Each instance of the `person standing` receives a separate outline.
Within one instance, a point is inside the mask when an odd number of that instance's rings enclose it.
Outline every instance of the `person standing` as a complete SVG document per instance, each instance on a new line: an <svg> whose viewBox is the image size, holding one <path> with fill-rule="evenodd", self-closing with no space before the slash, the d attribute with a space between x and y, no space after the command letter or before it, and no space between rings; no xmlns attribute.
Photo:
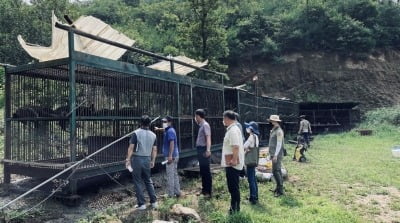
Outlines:
<svg viewBox="0 0 400 223"><path fill-rule="evenodd" d="M231 214L235 213L240 211L240 201L239 178L239 172L243 169L244 163L244 152L242 136L241 132L239 128L236 124L236 119L235 114L232 110L228 110L223 113L223 123L227 130L223 142L221 166L225 167L227 183L228 189L230 193L231 197L231 204L229 212Z"/></svg>
<svg viewBox="0 0 400 223"><path fill-rule="evenodd" d="M202 180L202 187L201 194L207 197L212 197L212 177L210 169L211 145L211 129L209 123L205 120L206 114L205 109L197 109L195 112L195 122L200 126L199 129L197 139L196 141L197 155L199 163L200 173Z"/></svg>
<svg viewBox="0 0 400 223"><path fill-rule="evenodd" d="M271 157L272 161L272 172L276 182L276 187L274 191L274 197L278 197L284 194L283 183L282 171L281 170L282 165L281 165L283 157L283 149L284 137L284 133L280 125L281 121L278 115L271 115L269 119L268 120L272 125L273 127L270 134L269 143L269 153Z"/></svg>
<svg viewBox="0 0 400 223"><path fill-rule="evenodd" d="M307 145L307 148L310 144L309 142L310 140L310 136L312 133L311 129L311 125L309 121L304 118L306 117L305 115L301 115L300 118L301 119L298 134L302 136L304 140Z"/></svg>
<svg viewBox="0 0 400 223"><path fill-rule="evenodd" d="M156 140L156 136L149 128L151 121L149 116L143 115L141 118L141 128L135 130L131 137L130 142L128 149L126 161L126 166L131 166L132 172L133 181L137 199L137 204L135 207L140 210L146 210L145 200L142 187L143 182L149 195L151 206L156 209L158 205L153 183L150 177L151 173L150 169L154 167L155 161L157 154Z"/></svg>
<svg viewBox="0 0 400 223"><path fill-rule="evenodd" d="M258 137L260 133L258 129L258 124L252 120L250 123L245 123L246 132L250 135L244 144L245 156L245 163L246 167L250 193L249 200L251 204L258 204L258 189L257 180L255 174L255 168L257 167L259 158L259 137Z"/></svg>
<svg viewBox="0 0 400 223"><path fill-rule="evenodd" d="M168 186L167 191L169 197L181 197L180 185L177 167L178 167L179 151L177 141L177 137L176 132L172 125L172 117L167 116L162 119L162 123L164 131L163 143L163 147L162 151L165 158L168 161L166 165L167 181Z"/></svg>
<svg viewBox="0 0 400 223"><path fill-rule="evenodd" d="M245 135L244 133L242 124L240 122L240 117L239 113L235 112L236 124L238 127L240 129L243 142L244 143L246 139L245 140ZM240 172L239 175L240 179L245 179L246 173L246 171L244 167Z"/></svg>

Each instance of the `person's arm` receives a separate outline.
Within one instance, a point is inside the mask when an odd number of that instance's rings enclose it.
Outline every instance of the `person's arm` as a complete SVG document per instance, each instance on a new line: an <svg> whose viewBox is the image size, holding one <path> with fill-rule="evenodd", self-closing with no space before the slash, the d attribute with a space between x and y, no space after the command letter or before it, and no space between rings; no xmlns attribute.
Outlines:
<svg viewBox="0 0 400 223"><path fill-rule="evenodd" d="M251 134L244 144L244 147L245 151L249 151L252 146L253 144L254 146L254 141L253 143L254 137L253 138Z"/></svg>
<svg viewBox="0 0 400 223"><path fill-rule="evenodd" d="M239 158L239 145L243 144L242 137L241 139L241 134L240 130L236 132L232 131L230 133L231 144L232 150L232 155L231 166L235 166L238 164Z"/></svg>
<svg viewBox="0 0 400 223"><path fill-rule="evenodd" d="M309 133L312 134L311 125L310 121L309 123L308 121L309 126L308 124L309 129Z"/></svg>
<svg viewBox="0 0 400 223"><path fill-rule="evenodd" d="M132 157L133 151L135 145L134 144L130 144L128 148L127 156L126 161L126 162L130 163L131 157Z"/></svg>
<svg viewBox="0 0 400 223"><path fill-rule="evenodd" d="M210 157L211 153L211 130L209 125L206 125L204 129L206 137L206 150L205 157Z"/></svg>
<svg viewBox="0 0 400 223"><path fill-rule="evenodd" d="M169 150L168 159L168 163L172 163L173 159L172 157L175 146L174 144L174 140L170 140L169 145Z"/></svg>
<svg viewBox="0 0 400 223"><path fill-rule="evenodd" d="M301 120L299 129L298 134L301 134L303 127L303 123Z"/></svg>
<svg viewBox="0 0 400 223"><path fill-rule="evenodd" d="M276 149L273 159L274 163L275 162L277 161L277 157L279 154L282 148L283 142L283 133L282 131L278 131L277 134L277 144Z"/></svg>
<svg viewBox="0 0 400 223"><path fill-rule="evenodd" d="M127 162L131 163L130 162L131 158L133 154L133 149L134 151L135 146L137 143L137 137L135 133L134 133L131 138L130 141L130 143L128 149L126 161Z"/></svg>
<svg viewBox="0 0 400 223"><path fill-rule="evenodd" d="M239 150L239 146L238 145L234 145L233 144L232 149L233 154L232 159L230 163L231 166L236 166L238 163Z"/></svg>
<svg viewBox="0 0 400 223"><path fill-rule="evenodd" d="M163 132L165 129L164 128L154 127L154 131L159 132Z"/></svg>
<svg viewBox="0 0 400 223"><path fill-rule="evenodd" d="M152 169L155 165L155 161L157 156L157 147L155 144L153 147L152 154L151 167Z"/></svg>

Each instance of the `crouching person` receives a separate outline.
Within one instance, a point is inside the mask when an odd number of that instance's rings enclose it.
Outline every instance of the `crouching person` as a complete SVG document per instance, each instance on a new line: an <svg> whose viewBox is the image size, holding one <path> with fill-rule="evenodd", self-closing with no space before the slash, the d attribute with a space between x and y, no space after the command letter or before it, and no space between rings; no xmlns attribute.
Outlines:
<svg viewBox="0 0 400 223"><path fill-rule="evenodd" d="M137 204L135 207L139 210L146 210L145 198L143 193L142 184L143 183L147 191L150 198L150 203L153 208L157 208L157 200L154 188L153 183L150 176L151 174L151 170L154 166L157 153L156 140L156 136L149 128L151 121L149 116L143 115L141 118L141 128L137 129L133 134L130 140L130 144L128 150L126 161L126 165L132 167L132 174L135 191L137 199Z"/></svg>

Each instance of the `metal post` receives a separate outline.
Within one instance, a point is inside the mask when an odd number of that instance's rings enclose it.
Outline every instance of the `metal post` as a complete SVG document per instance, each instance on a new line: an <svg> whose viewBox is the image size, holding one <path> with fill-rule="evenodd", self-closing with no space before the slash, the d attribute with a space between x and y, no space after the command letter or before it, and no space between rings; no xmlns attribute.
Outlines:
<svg viewBox="0 0 400 223"><path fill-rule="evenodd" d="M193 85L191 80L190 89L190 106L192 118L194 116L193 99ZM194 124L195 126L194 120L195 119L191 118L191 124L192 122L191 126L192 138L191 136L192 143L192 147L195 148L196 148L195 142L194 139L195 134L194 129Z"/></svg>
<svg viewBox="0 0 400 223"><path fill-rule="evenodd" d="M68 30L68 35L69 69L69 102L70 116L69 120L70 134L70 162L75 162L76 160L76 107L76 75L75 71L76 67L76 64L74 56L74 34L72 30ZM77 187L77 180L71 180L69 184L70 193L76 193Z"/></svg>
<svg viewBox="0 0 400 223"><path fill-rule="evenodd" d="M174 74L174 63L171 59L170 64L170 70L171 74Z"/></svg>
<svg viewBox="0 0 400 223"><path fill-rule="evenodd" d="M180 108L181 110L180 101L180 86L179 82L176 82L177 86L177 110L178 124L178 128L179 136L178 140L179 144L178 144L180 148L182 144L181 143L182 134L181 131L181 121L180 114L181 116Z"/></svg>
<svg viewBox="0 0 400 223"><path fill-rule="evenodd" d="M4 158L10 160L11 158L11 134L12 136L11 129L11 119L10 121L11 115L11 100L10 96L11 92L11 84L10 75L7 71L7 67L5 67L5 151ZM11 175L8 164L4 163L4 183L9 184L11 181Z"/></svg>

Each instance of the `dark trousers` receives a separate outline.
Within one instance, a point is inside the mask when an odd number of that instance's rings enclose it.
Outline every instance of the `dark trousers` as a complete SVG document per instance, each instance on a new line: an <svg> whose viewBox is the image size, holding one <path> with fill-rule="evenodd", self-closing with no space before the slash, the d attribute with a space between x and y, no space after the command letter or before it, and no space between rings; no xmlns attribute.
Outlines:
<svg viewBox="0 0 400 223"><path fill-rule="evenodd" d="M228 189L230 193L231 197L231 204L230 211L231 213L240 211L240 199L239 180L239 175L240 171L232 167L226 167L226 174Z"/></svg>
<svg viewBox="0 0 400 223"><path fill-rule="evenodd" d="M150 165L151 157L133 156L132 155L131 161L131 165L133 170L132 174L135 191L137 199L137 204L140 206L144 204L145 204L145 198L143 193L142 182L143 182L150 198L150 203L153 203L157 201L156 194L154 188L153 183L150 177L151 175Z"/></svg>
<svg viewBox="0 0 400 223"><path fill-rule="evenodd" d="M283 179L281 170L281 166L282 158L284 157L279 156L278 157L277 161L272 163L272 171L274 178L276 182L276 192L279 193L283 193Z"/></svg>
<svg viewBox="0 0 400 223"><path fill-rule="evenodd" d="M310 138L309 140L310 136L310 133L308 132L303 132L302 135L304 140L307 145L308 148L309 144Z"/></svg>
<svg viewBox="0 0 400 223"><path fill-rule="evenodd" d="M198 146L197 149L197 155L199 163L200 170L200 174L202 179L202 193L205 194L212 194L212 177L210 169L210 157L204 157L204 153L206 152L206 147L200 146Z"/></svg>
<svg viewBox="0 0 400 223"><path fill-rule="evenodd" d="M255 166L248 166L246 167L248 180L250 193L249 200L253 202L258 201L258 188L257 181L255 173Z"/></svg>

